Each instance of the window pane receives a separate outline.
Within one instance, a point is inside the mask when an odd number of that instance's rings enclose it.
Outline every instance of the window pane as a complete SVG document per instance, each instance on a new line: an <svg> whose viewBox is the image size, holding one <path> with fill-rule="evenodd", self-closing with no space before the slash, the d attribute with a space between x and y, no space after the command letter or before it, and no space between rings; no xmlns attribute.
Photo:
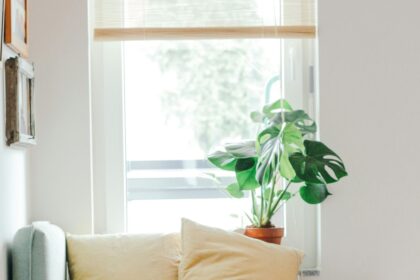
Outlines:
<svg viewBox="0 0 420 280"><path fill-rule="evenodd" d="M267 81L273 78L278 80L280 69L280 41L267 40L228 40L129 42L125 45L126 144L128 166L127 175L128 197L128 230L134 232L167 231L178 230L180 216L189 217L205 223L226 228L243 227L246 223L243 213L249 210L249 199L237 200L229 198L223 190L225 186L234 181L231 173L215 169L206 162L206 156L211 148L225 139L235 140L253 137L258 127L249 119L249 113L254 110L258 110L265 101L265 89ZM271 98L280 97L280 83L276 82L272 89ZM220 185L210 178L209 173L218 176Z"/></svg>
<svg viewBox="0 0 420 280"><path fill-rule="evenodd" d="M199 199L172 199L150 200L136 200L128 202L128 218L129 222L128 227L128 232L156 233L154 232L172 232L180 230L180 221L182 217L187 217L193 220L202 222L210 226L214 226L232 230L240 228L244 225L248 224L242 212L247 210L248 206L248 201L244 199L240 200L231 198L221 198L205 199L201 198ZM144 215L138 214L143 212Z"/></svg>
<svg viewBox="0 0 420 280"><path fill-rule="evenodd" d="M222 139L240 139L252 137L257 127L249 120L249 112L259 109L264 102L264 90L266 82L280 72L280 53L278 40L208 40L210 41L154 42L130 42L125 44L125 80L126 102L127 160L132 161L143 160L171 160L204 159L210 148ZM273 94L280 96L279 89L274 87Z"/></svg>

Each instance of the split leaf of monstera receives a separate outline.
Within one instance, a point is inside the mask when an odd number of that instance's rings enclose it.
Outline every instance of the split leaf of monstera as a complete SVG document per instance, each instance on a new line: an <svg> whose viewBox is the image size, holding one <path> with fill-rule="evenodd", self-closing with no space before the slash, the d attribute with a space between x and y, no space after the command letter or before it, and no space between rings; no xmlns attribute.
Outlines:
<svg viewBox="0 0 420 280"><path fill-rule="evenodd" d="M259 162L257 168L257 179L260 184L267 184L267 182L271 181L273 174L276 170L280 171L281 176L288 180L292 180L297 175L289 160L289 154L296 152L300 152L304 150L303 138L301 133L297 127L292 123L288 123L281 129L274 125L269 127L261 132L258 137L258 144L260 145L261 149Z"/></svg>
<svg viewBox="0 0 420 280"><path fill-rule="evenodd" d="M257 167L256 175L258 182L262 185L268 184L271 180L274 172L277 170L279 157L281 152L280 145L280 139L279 135L281 130L275 126L270 126L261 132L258 136L258 143L260 147L260 152L259 161Z"/></svg>
<svg viewBox="0 0 420 280"><path fill-rule="evenodd" d="M276 101L263 107L263 108L262 112L257 111L251 112L250 116L253 122L259 123L263 123L269 121L272 117L281 112L285 112L293 110L290 104L284 99L280 99Z"/></svg>
<svg viewBox="0 0 420 280"><path fill-rule="evenodd" d="M336 182L341 178L347 175L344 165L340 157L324 144L317 141L305 140L304 143L306 155L301 152L293 153L289 158L289 159L296 173L297 177L306 182L317 184L327 184Z"/></svg>
<svg viewBox="0 0 420 280"><path fill-rule="evenodd" d="M293 124L300 130L302 134L306 135L307 134L314 133L318 130L317 129L316 123L312 120L306 112L302 110L296 110L292 111L284 112L274 114L270 119L272 123L280 125L285 122L288 123Z"/></svg>

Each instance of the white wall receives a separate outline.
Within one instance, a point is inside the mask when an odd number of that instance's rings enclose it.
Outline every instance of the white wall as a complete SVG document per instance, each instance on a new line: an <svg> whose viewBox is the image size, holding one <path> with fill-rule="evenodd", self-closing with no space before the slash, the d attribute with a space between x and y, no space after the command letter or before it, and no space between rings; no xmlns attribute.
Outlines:
<svg viewBox="0 0 420 280"><path fill-rule="evenodd" d="M84 0L38 0L29 2L30 50L31 60L35 61L36 81L35 85L36 97L35 101L38 145L32 150L31 159L31 197L30 220L48 220L60 226L66 231L77 233L88 233L92 231L92 195L91 132L90 127L91 123L89 81L88 1Z"/></svg>
<svg viewBox="0 0 420 280"><path fill-rule="evenodd" d="M7 147L5 143L5 129L4 124L5 120L4 116L5 114L4 76L3 67L0 65L0 157L0 280L7 279L8 269L9 263L7 259L10 244L17 229L25 225L27 221L27 160L27 151L24 149L19 149ZM14 54L6 48L3 48L3 61Z"/></svg>
<svg viewBox="0 0 420 280"><path fill-rule="evenodd" d="M9 262L7 258L9 245L17 229L34 220L48 220L61 226L67 231L78 233L88 233L92 231L91 172L89 69L88 28L87 13L88 15L87 1L39 0L29 2L30 59L36 63L36 118L38 145L29 151L22 149L12 149L5 146L4 131L4 113L3 68L0 68L0 89L1 94L0 103L0 280L7 279ZM14 54L5 48L3 58ZM28 200L30 207L26 207Z"/></svg>
<svg viewBox="0 0 420 280"><path fill-rule="evenodd" d="M324 0L319 2L320 43L321 138L341 154L347 164L350 176L331 189L335 196L323 205L322 280L361 280L418 279L420 243L418 236L420 229L420 188L417 177L420 152L416 145L420 137L416 121L420 120L420 32L419 1L403 0L396 2L373 0ZM88 232L92 231L90 120L88 46L86 1L40 0L30 2L30 15L31 57L36 63L37 124L39 145L33 150L31 162L31 220L47 219L72 232ZM4 268L4 240L10 240L15 229L25 222L25 179L25 156L23 151L13 151L0 146L0 268Z"/></svg>
<svg viewBox="0 0 420 280"><path fill-rule="evenodd" d="M378 0L323 0L319 2L320 55L321 137L341 154L347 165L350 176L330 189L335 195L323 205L322 242L322 280L387 280L420 279L420 186L419 179L420 101L420 2L415 0L388 1Z"/></svg>

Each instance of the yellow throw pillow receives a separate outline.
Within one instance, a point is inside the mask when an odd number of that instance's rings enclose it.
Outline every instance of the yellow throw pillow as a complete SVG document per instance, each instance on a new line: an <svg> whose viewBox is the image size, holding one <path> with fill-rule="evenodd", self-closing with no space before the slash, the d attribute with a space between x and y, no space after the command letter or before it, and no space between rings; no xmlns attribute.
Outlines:
<svg viewBox="0 0 420 280"><path fill-rule="evenodd" d="M180 255L180 241L179 234L170 234L166 235L105 235L87 236L67 235L67 250L70 274L72 280L117 280L121 279L128 280L176 280L177 278Z"/></svg>
<svg viewBox="0 0 420 280"><path fill-rule="evenodd" d="M303 253L297 250L249 238L243 235L233 232L227 232L219 229L207 227L193 222L183 218L181 241L183 254L179 269L179 280L296 280L299 268L303 257Z"/></svg>

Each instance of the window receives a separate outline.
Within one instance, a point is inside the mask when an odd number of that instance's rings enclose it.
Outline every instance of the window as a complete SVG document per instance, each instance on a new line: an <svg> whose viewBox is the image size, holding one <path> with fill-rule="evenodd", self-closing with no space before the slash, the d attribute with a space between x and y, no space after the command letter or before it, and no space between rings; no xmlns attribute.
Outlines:
<svg viewBox="0 0 420 280"><path fill-rule="evenodd" d="M233 140L254 137L257 127L249 118L249 114L271 100L284 96L296 107L303 108L316 118L315 53L313 2L308 0L294 1L237 0L233 1L153 0L101 0L96 7L96 40L93 50L93 75L94 107L104 118L94 118L94 130L101 148L94 157L100 162L108 179L101 177L101 167L96 170L98 186L96 211L103 220L97 227L109 232L113 225L125 219L127 232L153 232L179 230L179 217L187 217L206 224L231 229L245 226L248 222L243 213L249 210L249 199L230 199L223 188L233 180L232 174L215 169L205 159L211 147L227 139ZM318 210L296 200L290 202L283 212L278 214L276 224L286 226L286 243L304 249L307 255L304 267L313 268L318 266L317 250L318 242L317 226Z"/></svg>
<svg viewBox="0 0 420 280"><path fill-rule="evenodd" d="M279 40L202 40L198 41L164 41L130 42L124 43L124 55L126 126L126 142L128 209L128 231L169 231L178 230L180 217L184 216L213 225L232 229L245 226L242 213L247 210L248 198L240 201L229 198L222 188L233 181L232 174L214 169L206 160L206 156L211 148L225 138L232 139L251 138L257 128L249 119L249 112L258 108L263 104L265 83L274 76L278 76L280 65ZM209 174L214 174L221 181L218 185ZM272 89L274 94L279 95L279 90Z"/></svg>

